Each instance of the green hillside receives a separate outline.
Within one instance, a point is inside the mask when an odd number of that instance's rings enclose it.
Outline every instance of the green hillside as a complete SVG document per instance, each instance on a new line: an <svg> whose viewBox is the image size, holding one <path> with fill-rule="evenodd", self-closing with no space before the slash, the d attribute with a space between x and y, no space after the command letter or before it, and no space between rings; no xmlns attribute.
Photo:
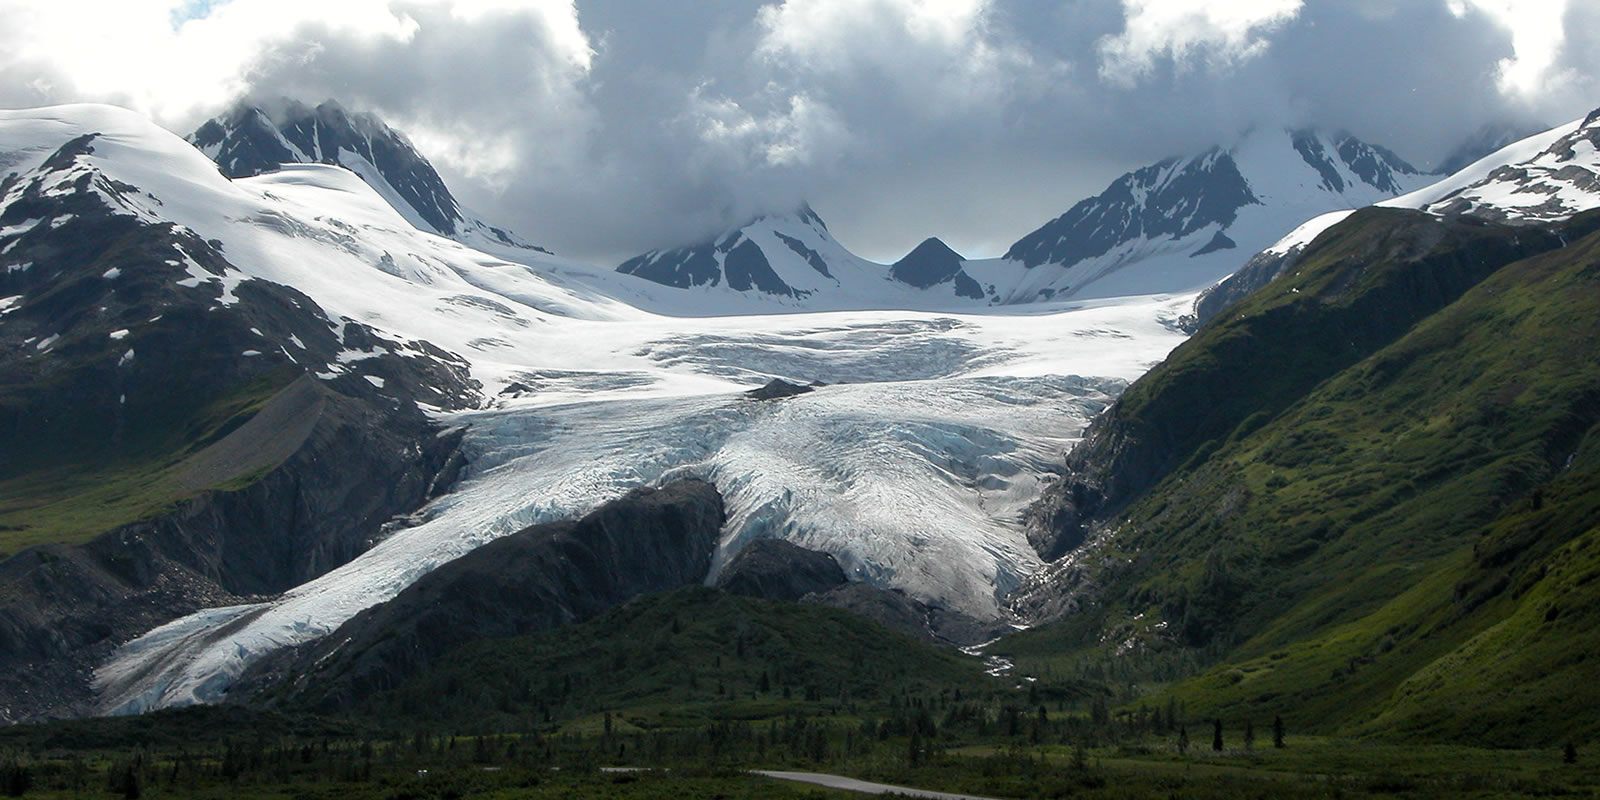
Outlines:
<svg viewBox="0 0 1600 800"><path fill-rule="evenodd" d="M1026 668L1058 672L1106 661L1109 643L1136 654L1124 673L1133 682L1168 693L1195 717L1267 720L1280 713L1296 727L1327 732L1408 736L1496 745L1557 742L1600 735L1600 718L1580 711L1600 702L1596 612L1600 605L1600 433L1600 238L1593 213L1555 232L1567 246L1495 268L1507 240L1514 248L1544 234L1486 225L1478 236L1400 213L1372 209L1329 231L1299 268L1233 308L1132 389L1107 424L1188 446L1188 456L1107 526L1117 531L1096 557L1108 586L1095 611L1007 642ZM1439 269L1452 264L1486 273L1480 282L1413 324L1407 317L1443 297Z"/></svg>
<svg viewBox="0 0 1600 800"><path fill-rule="evenodd" d="M1005 688L982 673L980 660L892 632L856 615L826 607L747 598L703 587L691 587L660 595L647 596L584 623L552 631L474 643L453 652L430 671L369 702L363 712L377 719L406 719L432 726L476 730L524 730L588 718L608 710L630 720L629 726L662 727L698 726L714 720L761 719L787 714L887 709L910 697L966 695L970 699Z"/></svg>
<svg viewBox="0 0 1600 800"><path fill-rule="evenodd" d="M260 452L232 460L223 471L212 467L205 451L250 420L296 377L288 369L276 369L237 387L208 406L141 427L136 445L117 448L85 446L59 449L55 455L59 460L76 460L0 477L0 558L37 544L82 542L121 525L171 511L176 504L204 490L239 488L277 465L287 454L282 447L262 447ZM277 442L295 443L304 438L304 431L291 430Z"/></svg>

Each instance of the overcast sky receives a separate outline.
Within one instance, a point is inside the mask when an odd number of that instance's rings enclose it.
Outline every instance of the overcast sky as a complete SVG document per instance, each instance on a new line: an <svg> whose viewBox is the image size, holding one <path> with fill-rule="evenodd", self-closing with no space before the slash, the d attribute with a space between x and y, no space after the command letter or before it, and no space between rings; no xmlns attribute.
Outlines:
<svg viewBox="0 0 1600 800"><path fill-rule="evenodd" d="M1486 124L1555 125L1600 106L1600 0L703 0L699 2L487 0L117 0L101 3L0 0L0 107L99 100L126 105L183 134L240 96L336 99L350 109L373 111L411 136L466 204L560 253L610 263L652 247L684 243L755 215L809 201L845 245L872 259L891 261L931 234L971 257L997 255L1016 239L1132 167L1226 142L1254 125L1342 128L1425 166Z"/></svg>

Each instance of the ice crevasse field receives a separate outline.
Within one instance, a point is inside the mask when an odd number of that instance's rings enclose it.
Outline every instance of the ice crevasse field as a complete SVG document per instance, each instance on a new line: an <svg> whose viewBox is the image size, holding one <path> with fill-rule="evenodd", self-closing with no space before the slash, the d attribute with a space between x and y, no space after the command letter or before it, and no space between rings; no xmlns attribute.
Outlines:
<svg viewBox="0 0 1600 800"><path fill-rule="evenodd" d="M444 426L463 426L470 464L456 488L416 514L416 524L402 528L351 562L264 603L206 610L168 623L121 647L96 675L105 711L124 713L218 699L247 666L265 654L327 634L366 606L388 599L434 567L530 524L579 515L634 488L689 474L716 483L729 512L712 574L753 537L775 536L833 554L853 578L903 590L924 601L983 618L1002 617L1001 597L1042 566L1022 534L1022 514L1091 417L1184 338L1175 321L1192 307L1193 291L1014 306L896 310L905 303L858 311L725 315L703 296L536 252L488 253L417 230L354 174L335 167L308 165L232 182L188 143L133 114L101 106L0 113L0 148L7 172L37 170L55 147L85 133L99 134L76 170L102 174L124 190L104 200L118 212L173 223L220 242L233 271L219 278L194 265L180 286L221 288L219 304L235 302L232 289L245 280L290 284L312 298L334 324L358 320L398 342L428 342L465 358L488 401L478 410L434 412ZM743 393L774 378L821 385L811 393L772 401L749 401ZM340 357L346 363L372 355L352 348Z"/></svg>

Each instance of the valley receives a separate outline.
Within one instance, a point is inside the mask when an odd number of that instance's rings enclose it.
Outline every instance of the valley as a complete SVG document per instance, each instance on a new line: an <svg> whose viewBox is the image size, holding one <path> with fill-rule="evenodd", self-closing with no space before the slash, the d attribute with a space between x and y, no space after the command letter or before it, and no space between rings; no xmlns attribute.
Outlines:
<svg viewBox="0 0 1600 800"><path fill-rule="evenodd" d="M554 255L460 208L419 153L379 120L327 104L280 119L244 106L183 139L124 109L84 104L0 113L0 432L0 542L0 713L3 778L75 793L88 775L125 795L143 782L186 797L242 785L279 797L322 781L435 797L547 786L553 792L785 792L748 772L792 767L977 795L1430 796L1466 791L1511 797L1594 789L1594 771L1571 763L1600 736L1591 708L1596 482L1600 112L1498 148L1448 176L1427 175L1356 138L1278 129L1130 173L991 259L968 260L933 238L891 266L855 257L812 209L760 216L703 243L645 253L612 269Z"/></svg>

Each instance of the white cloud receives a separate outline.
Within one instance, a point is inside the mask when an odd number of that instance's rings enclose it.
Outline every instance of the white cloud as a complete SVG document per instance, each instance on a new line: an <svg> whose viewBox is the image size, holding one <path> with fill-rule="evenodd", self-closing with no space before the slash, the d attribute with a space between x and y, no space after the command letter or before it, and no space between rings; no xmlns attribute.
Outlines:
<svg viewBox="0 0 1600 800"><path fill-rule="evenodd" d="M1553 83L1569 82L1577 78L1575 71L1558 69L1558 62L1566 37L1564 23L1569 5L1568 0L1446 0L1451 13L1459 17L1475 12L1483 14L1510 32L1514 54L1498 61L1498 78L1501 91L1522 99L1536 99Z"/></svg>
<svg viewBox="0 0 1600 800"><path fill-rule="evenodd" d="M1302 0L1123 0L1126 26L1121 33L1101 39L1098 46L1102 59L1101 74L1116 83L1132 84L1150 72L1160 59L1170 59L1179 70L1191 68L1197 60L1216 66L1225 66L1257 56L1268 46L1267 34L1295 18L1301 10Z"/></svg>
<svg viewBox="0 0 1600 800"><path fill-rule="evenodd" d="M0 90L0 101L14 104L72 99L115 102L135 108L169 124L185 125L261 83L264 73L296 71L315 73L317 63L333 49L356 47L403 56L416 45L437 48L441 42L468 53L482 45L461 33L468 29L520 19L541 31L537 41L553 62L580 73L588 68L591 50L576 21L572 2L493 0L448 3L443 0L235 0L197 4L194 0L113 0L95 3L42 3L29 0L0 0L0 73L9 77L10 91Z"/></svg>
<svg viewBox="0 0 1600 800"><path fill-rule="evenodd" d="M846 244L880 260L893 260L927 235L939 235L969 256L991 255L1127 169L1222 142L1253 124L1343 127L1420 162L1437 157L1488 121L1560 122L1592 108L1600 82L1600 4L1591 0L1078 0L725 0L714 3L652 3L635 0L362 0L0 0L0 107L104 100L137 108L182 133L242 93L263 101L282 94L310 104L332 97L351 109L372 111L411 136L465 203L560 253L612 263L652 247L684 243L752 215L809 200Z"/></svg>
<svg viewBox="0 0 1600 800"><path fill-rule="evenodd" d="M848 133L832 109L815 101L803 92L786 96L772 111L757 115L732 99L707 94L698 89L691 95L689 109L680 120L689 126L708 148L711 159L724 160L731 157L747 168L806 166L821 154L840 152L848 147Z"/></svg>
<svg viewBox="0 0 1600 800"><path fill-rule="evenodd" d="M1009 101L1024 84L1044 78L1050 69L1041 67L1027 49L992 25L993 0L788 0L761 8L756 21L761 34L756 55L789 76L826 85L872 83L885 98L916 97L915 109L931 116L945 116Z"/></svg>
<svg viewBox="0 0 1600 800"><path fill-rule="evenodd" d="M865 55L857 46L863 33L890 36L890 40L879 40L875 51L895 50L896 40L926 43L941 49L955 50L971 39L981 25L989 5L988 0L786 0L778 4L763 7L758 13L758 23L766 32L763 48L770 53L788 53L820 65L830 65Z"/></svg>

